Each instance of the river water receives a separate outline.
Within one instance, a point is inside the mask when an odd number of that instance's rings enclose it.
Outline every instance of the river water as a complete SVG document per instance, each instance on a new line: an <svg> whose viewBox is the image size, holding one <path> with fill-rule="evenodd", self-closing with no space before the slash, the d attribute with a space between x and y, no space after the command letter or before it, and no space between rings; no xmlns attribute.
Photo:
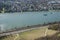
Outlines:
<svg viewBox="0 0 60 40"><path fill-rule="evenodd" d="M0 17L0 28L2 31L9 30L16 28L24 27L28 26L41 24L53 22L58 21L56 22L60 21L60 12L23 12L21 13L8 13L2 14L1 12Z"/></svg>

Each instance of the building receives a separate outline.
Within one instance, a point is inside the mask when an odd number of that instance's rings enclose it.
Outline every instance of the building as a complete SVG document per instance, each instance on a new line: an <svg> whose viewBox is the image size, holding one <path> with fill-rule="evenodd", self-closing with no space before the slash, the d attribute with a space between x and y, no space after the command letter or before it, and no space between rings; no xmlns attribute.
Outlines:
<svg viewBox="0 0 60 40"><path fill-rule="evenodd" d="M55 10L56 10L60 9L60 1L50 1L49 3L48 1L49 8Z"/></svg>

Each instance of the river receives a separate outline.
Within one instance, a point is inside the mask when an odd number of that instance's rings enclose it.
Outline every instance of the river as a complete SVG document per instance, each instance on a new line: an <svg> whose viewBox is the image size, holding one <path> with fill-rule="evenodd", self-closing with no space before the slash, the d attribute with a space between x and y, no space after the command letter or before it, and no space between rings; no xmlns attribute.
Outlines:
<svg viewBox="0 0 60 40"><path fill-rule="evenodd" d="M42 24L47 23L45 24L52 22L56 22L54 21L59 22L60 20L60 12L24 12L20 13L6 13L2 14L1 12L0 17L0 30L4 31L9 30L16 28L24 27L34 25Z"/></svg>

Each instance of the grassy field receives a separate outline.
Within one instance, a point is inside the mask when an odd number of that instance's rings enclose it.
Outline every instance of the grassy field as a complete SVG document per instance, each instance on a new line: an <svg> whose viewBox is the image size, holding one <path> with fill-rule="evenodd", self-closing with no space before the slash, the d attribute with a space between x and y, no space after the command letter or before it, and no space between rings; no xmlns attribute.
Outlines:
<svg viewBox="0 0 60 40"><path fill-rule="evenodd" d="M43 28L40 28L32 30L25 32L21 33L8 36L2 37L1 36L0 40L33 40L43 37L47 36L51 36L59 32L56 30L50 30L46 27L41 27ZM60 34L57 35L60 36Z"/></svg>

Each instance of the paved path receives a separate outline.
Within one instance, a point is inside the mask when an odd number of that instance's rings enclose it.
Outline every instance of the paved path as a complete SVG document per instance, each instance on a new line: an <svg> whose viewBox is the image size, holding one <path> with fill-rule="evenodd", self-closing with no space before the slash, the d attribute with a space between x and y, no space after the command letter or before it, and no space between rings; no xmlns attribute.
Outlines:
<svg viewBox="0 0 60 40"><path fill-rule="evenodd" d="M23 32L28 31L39 28L43 28L41 27L37 27L33 28L22 30L12 32L4 33L0 34L0 38L2 36L5 36L13 34L17 34ZM47 26L42 26L45 27L49 27Z"/></svg>
<svg viewBox="0 0 60 40"><path fill-rule="evenodd" d="M14 40L18 40L17 39L19 36L19 34L16 34L16 38L15 36Z"/></svg>

